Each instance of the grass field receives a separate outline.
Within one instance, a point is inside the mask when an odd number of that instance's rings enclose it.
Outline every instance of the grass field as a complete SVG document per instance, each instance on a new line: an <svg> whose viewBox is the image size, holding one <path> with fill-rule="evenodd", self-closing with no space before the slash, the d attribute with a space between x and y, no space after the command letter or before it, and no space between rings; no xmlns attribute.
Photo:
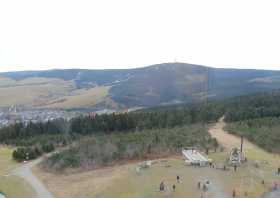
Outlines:
<svg viewBox="0 0 280 198"><path fill-rule="evenodd" d="M12 170L18 166L20 164L18 164L11 159L12 151L12 149L0 146L0 191L5 193L6 194L8 198L36 198L35 193L32 189L28 184L24 182L24 180L18 177L14 176L8 176L11 170Z"/></svg>
<svg viewBox="0 0 280 198"><path fill-rule="evenodd" d="M43 104L47 101L57 97L67 95L74 87L74 83L69 81L64 81L59 79L37 78L29 78L24 80L18 81L6 78L0 78L0 107L5 107L17 104L18 105L29 105L27 106L35 105L39 106Z"/></svg>
<svg viewBox="0 0 280 198"><path fill-rule="evenodd" d="M66 196L70 198L74 197L95 198L108 198L112 197L125 198L135 198L170 197L179 198L183 197L190 198L199 198L204 193L197 188L197 182L209 179L212 184L210 191L206 193L208 198L222 198L231 197L233 189L235 189L239 197L258 198L271 187L273 182L279 180L278 176L274 175L277 165L276 161L271 161L272 157L265 154L263 159L257 152L247 150L247 156L250 161L238 168L237 172L234 172L233 167L228 166L229 170L225 171L219 169L206 167L202 168L189 167L184 165L184 161L179 157L168 158L162 161L158 160L152 167L137 173L136 168L138 163L133 163L125 165L112 167L93 171L66 175L55 175L41 171L37 166L34 170L35 174L44 182L57 198L62 198ZM227 152L212 153L208 156L215 160L216 167L222 167L228 155ZM158 192L160 181L165 181L169 188L165 193ZM182 178L182 183L177 184L176 179L177 174ZM174 193L171 188L174 183L177 187ZM254 165L258 162L259 168ZM262 180L265 180L265 185L262 184ZM244 195L247 191L247 196ZM271 163L264 163L265 161Z"/></svg>
<svg viewBox="0 0 280 198"><path fill-rule="evenodd" d="M14 105L20 105L36 107L65 108L91 107L101 102L106 102L108 97L107 97L110 87L108 86L104 86L96 87L88 89L77 89L73 81L65 81L61 79L49 78L26 78L26 79L17 81L9 78L0 77L0 107L8 107Z"/></svg>
<svg viewBox="0 0 280 198"><path fill-rule="evenodd" d="M203 192L197 189L197 185L198 181L203 181L207 179L210 179L215 187L214 191L208 193L208 197L214 197L220 194L230 194L231 189L229 186L233 185L234 181L230 175L232 173L219 170L206 168L200 168L186 167L183 160L178 157L172 157L162 161L160 160L150 168L137 173L136 168L138 163L134 163L126 165L107 168L99 170L67 175L57 176L43 172L37 167L34 171L44 182L57 198L61 198L66 196L70 198L74 197L95 198L95 197L102 198L118 197L119 198L132 198L167 197L188 197L192 198L196 197L200 197ZM159 192L159 183L164 180L168 187L167 192ZM178 174L182 179L182 183L177 184L176 177ZM174 183L177 187L175 193L171 189Z"/></svg>
<svg viewBox="0 0 280 198"><path fill-rule="evenodd" d="M97 87L89 89L83 89L77 90L72 92L70 96L66 96L61 98L61 102L57 102L47 106L47 107L54 108L67 108L86 107L91 107L105 100L108 94L110 87L102 86L98 87Z"/></svg>

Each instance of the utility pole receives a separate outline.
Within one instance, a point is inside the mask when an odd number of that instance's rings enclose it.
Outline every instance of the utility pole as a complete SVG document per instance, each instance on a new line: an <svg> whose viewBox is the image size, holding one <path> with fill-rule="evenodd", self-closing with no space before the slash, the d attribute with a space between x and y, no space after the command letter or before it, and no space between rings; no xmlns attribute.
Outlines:
<svg viewBox="0 0 280 198"><path fill-rule="evenodd" d="M206 104L208 104L209 89L210 78L209 75L209 69L207 66L206 79L206 87L205 94Z"/></svg>
<svg viewBox="0 0 280 198"><path fill-rule="evenodd" d="M241 139L241 145L240 150L242 154L243 152L243 146L244 138L242 134Z"/></svg>

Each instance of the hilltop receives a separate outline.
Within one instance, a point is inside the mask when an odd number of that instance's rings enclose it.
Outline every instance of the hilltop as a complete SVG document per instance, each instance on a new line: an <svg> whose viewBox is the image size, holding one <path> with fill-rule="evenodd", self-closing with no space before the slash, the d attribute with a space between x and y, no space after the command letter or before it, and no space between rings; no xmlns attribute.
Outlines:
<svg viewBox="0 0 280 198"><path fill-rule="evenodd" d="M236 69L220 69L197 65L182 63L164 63L136 69L96 70L73 69L63 70L31 71L0 73L0 107L5 107L13 105L19 105L27 107L72 109L73 108L114 109L140 107L146 107L186 102L200 101L206 98L215 99L221 99L229 97L273 90L280 88L280 71Z"/></svg>

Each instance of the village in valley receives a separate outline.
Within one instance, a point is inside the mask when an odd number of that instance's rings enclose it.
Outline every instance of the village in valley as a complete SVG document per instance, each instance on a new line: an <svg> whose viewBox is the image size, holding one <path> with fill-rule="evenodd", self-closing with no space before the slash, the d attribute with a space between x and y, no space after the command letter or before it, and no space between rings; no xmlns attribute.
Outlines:
<svg viewBox="0 0 280 198"><path fill-rule="evenodd" d="M0 128L6 126L8 126L15 123L22 123L26 124L30 122L35 123L42 122L42 123L59 119L69 120L82 114L82 112L78 111L69 111L57 109L30 109L14 106L12 106L8 108L0 108Z"/></svg>

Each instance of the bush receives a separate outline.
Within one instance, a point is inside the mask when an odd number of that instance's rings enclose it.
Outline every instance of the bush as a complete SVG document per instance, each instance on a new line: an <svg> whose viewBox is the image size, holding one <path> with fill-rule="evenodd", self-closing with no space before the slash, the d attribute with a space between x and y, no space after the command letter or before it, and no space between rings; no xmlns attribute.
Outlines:
<svg viewBox="0 0 280 198"><path fill-rule="evenodd" d="M14 160L21 162L27 160L31 160L35 159L42 154L41 150L36 146L32 147L22 147L18 148L15 150L14 150L12 155Z"/></svg>
<svg viewBox="0 0 280 198"><path fill-rule="evenodd" d="M55 150L55 148L53 144L51 143L45 143L47 144L43 144L42 147L42 151L45 153L49 153Z"/></svg>

